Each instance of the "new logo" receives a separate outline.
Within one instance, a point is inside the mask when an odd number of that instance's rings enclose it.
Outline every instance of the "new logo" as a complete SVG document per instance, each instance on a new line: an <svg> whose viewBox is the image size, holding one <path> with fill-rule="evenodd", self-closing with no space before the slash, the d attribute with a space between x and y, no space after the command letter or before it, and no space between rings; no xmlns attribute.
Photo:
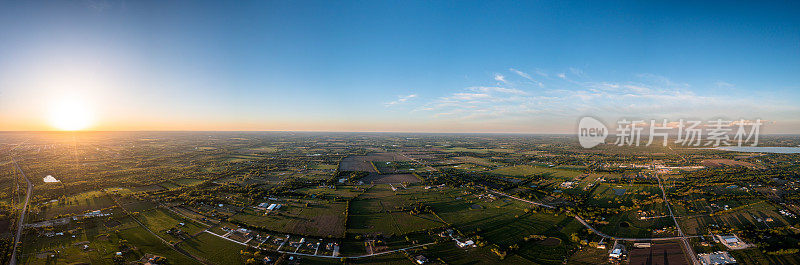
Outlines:
<svg viewBox="0 0 800 265"><path fill-rule="evenodd" d="M596 119L591 117L584 117L579 121L578 132L578 137L580 145L585 148L591 148L600 144L603 143L608 135L608 129L603 123Z"/></svg>

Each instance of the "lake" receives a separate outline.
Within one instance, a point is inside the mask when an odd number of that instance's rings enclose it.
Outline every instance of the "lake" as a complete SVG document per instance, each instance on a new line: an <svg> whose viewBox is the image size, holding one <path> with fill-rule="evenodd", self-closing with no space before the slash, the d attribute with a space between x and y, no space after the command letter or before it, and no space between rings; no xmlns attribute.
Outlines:
<svg viewBox="0 0 800 265"><path fill-rule="evenodd" d="M741 146L727 146L725 147L718 147L713 149L721 150L739 152L745 152L766 153L800 153L800 147L763 147Z"/></svg>

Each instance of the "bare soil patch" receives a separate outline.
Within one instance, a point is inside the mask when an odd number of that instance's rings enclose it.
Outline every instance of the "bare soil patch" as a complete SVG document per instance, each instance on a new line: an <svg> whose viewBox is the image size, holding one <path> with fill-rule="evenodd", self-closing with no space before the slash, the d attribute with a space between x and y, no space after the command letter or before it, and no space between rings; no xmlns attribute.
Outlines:
<svg viewBox="0 0 800 265"><path fill-rule="evenodd" d="M678 242L668 242L666 243L661 243L653 244L648 248L635 248L631 250L629 254L630 258L630 265L687 265L689 264L686 259L681 246Z"/></svg>

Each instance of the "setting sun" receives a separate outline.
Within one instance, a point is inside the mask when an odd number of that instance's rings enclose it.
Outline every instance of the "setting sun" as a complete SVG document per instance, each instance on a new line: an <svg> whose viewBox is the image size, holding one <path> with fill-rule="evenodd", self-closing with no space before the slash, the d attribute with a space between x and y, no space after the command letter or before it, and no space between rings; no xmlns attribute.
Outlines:
<svg viewBox="0 0 800 265"><path fill-rule="evenodd" d="M72 131L85 129L91 125L92 117L91 112L82 101L74 100L63 100L56 103L51 106L50 119L51 125L57 129L67 131Z"/></svg>

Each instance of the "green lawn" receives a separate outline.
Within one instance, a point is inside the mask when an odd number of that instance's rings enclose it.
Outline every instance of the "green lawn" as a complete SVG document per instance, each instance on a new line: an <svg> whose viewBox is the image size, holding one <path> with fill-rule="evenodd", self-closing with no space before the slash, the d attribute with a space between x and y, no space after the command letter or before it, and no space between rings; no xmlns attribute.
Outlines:
<svg viewBox="0 0 800 265"><path fill-rule="evenodd" d="M229 241L207 233L203 233L195 237L181 243L178 246L191 253L202 257L216 264L242 264L243 262L240 255L240 251L245 249L245 246Z"/></svg>

